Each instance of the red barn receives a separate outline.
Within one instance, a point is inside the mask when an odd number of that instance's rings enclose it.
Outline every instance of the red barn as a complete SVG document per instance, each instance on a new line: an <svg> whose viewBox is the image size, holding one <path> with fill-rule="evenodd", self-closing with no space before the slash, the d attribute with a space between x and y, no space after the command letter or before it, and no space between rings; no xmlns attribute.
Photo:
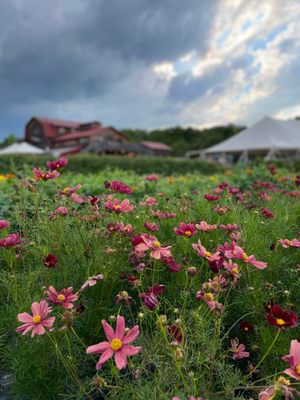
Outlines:
<svg viewBox="0 0 300 400"><path fill-rule="evenodd" d="M121 132L111 127L103 127L100 122L96 121L87 123L83 123L39 117L34 117L26 124L25 131L25 140L27 142L44 149L48 148L54 150L61 151L61 153L72 153L79 152L89 144L95 140L100 141L119 143L128 143L129 141L127 137Z"/></svg>

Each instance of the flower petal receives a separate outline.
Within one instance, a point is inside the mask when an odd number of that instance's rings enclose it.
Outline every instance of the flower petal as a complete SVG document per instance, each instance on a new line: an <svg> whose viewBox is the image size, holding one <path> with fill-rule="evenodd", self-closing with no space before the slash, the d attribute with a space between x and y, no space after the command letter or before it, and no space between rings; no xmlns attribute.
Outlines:
<svg viewBox="0 0 300 400"><path fill-rule="evenodd" d="M29 314L25 312L23 313L19 313L17 317L18 321L26 323L31 323L32 321L32 316Z"/></svg>
<svg viewBox="0 0 300 400"><path fill-rule="evenodd" d="M140 352L142 348L141 347L137 347L129 345L123 345L122 350L126 356L132 356L136 355Z"/></svg>
<svg viewBox="0 0 300 400"><path fill-rule="evenodd" d="M131 329L123 339L123 343L126 344L130 343L136 340L139 335L139 326L137 325Z"/></svg>
<svg viewBox="0 0 300 400"><path fill-rule="evenodd" d="M115 336L113 328L104 320L102 320L102 325L107 338L110 341L112 341Z"/></svg>
<svg viewBox="0 0 300 400"><path fill-rule="evenodd" d="M118 315L116 325L115 337L121 339L123 339L125 332L125 321L124 317Z"/></svg>
<svg viewBox="0 0 300 400"><path fill-rule="evenodd" d="M113 356L114 352L112 348L110 347L105 351L104 351L97 364L96 363L96 368L97 370L101 368L104 363Z"/></svg>
<svg viewBox="0 0 300 400"><path fill-rule="evenodd" d="M121 349L115 353L115 361L116 365L119 370L126 368L127 362L127 357L125 353Z"/></svg>
<svg viewBox="0 0 300 400"><path fill-rule="evenodd" d="M97 344L89 346L86 350L87 355L88 354L97 353L101 354L102 353L109 348L110 348L110 343L105 341L106 342L101 342Z"/></svg>

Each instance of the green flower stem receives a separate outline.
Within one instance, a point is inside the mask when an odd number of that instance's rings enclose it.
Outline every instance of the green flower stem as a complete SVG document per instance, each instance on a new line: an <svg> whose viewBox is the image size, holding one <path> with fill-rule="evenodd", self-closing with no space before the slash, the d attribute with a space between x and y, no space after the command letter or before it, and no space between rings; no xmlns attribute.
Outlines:
<svg viewBox="0 0 300 400"><path fill-rule="evenodd" d="M263 362L271 351L275 344L280 334L281 330L279 328L277 332L277 333L271 344L266 352L255 367L254 368L245 378L242 382L243 384L253 373L253 372L257 370L258 368Z"/></svg>

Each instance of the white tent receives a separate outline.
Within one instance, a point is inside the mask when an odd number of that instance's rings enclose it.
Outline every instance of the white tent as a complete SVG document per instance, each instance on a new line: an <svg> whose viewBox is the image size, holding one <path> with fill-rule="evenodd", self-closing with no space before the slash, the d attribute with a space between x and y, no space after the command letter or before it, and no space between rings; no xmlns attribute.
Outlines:
<svg viewBox="0 0 300 400"><path fill-rule="evenodd" d="M15 143L5 148L1 149L0 150L0 156L3 155L28 154L33 154L31 155L40 154L44 154L44 150L41 149L26 142L21 142L19 143Z"/></svg>
<svg viewBox="0 0 300 400"><path fill-rule="evenodd" d="M268 160L278 154L288 154L288 155L300 153L300 120L286 120L288 121L273 119L269 117L266 117L251 127L244 130L224 141L212 147L203 150L187 152L187 156L197 155L202 156L215 154L219 154L224 157L227 154L239 154L247 159L249 154L257 154L264 155Z"/></svg>

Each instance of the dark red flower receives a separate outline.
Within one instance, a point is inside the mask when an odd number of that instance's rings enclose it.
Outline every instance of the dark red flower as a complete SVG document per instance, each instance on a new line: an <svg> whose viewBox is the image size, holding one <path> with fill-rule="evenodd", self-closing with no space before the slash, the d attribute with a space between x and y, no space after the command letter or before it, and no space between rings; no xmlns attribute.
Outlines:
<svg viewBox="0 0 300 400"><path fill-rule="evenodd" d="M129 186L122 182L117 180L115 181L110 181L112 182L105 181L105 187L110 189L111 191L126 194L130 194L132 193L132 189Z"/></svg>
<svg viewBox="0 0 300 400"><path fill-rule="evenodd" d="M276 304L272 306L270 310L266 312L266 316L267 320L270 325L275 326L279 328L283 328L287 327L294 328L297 326L298 317L296 313L292 311L282 310L282 308L277 304Z"/></svg>
<svg viewBox="0 0 300 400"><path fill-rule="evenodd" d="M240 324L240 329L245 332L247 333L253 330L253 325L246 321L241 321Z"/></svg>
<svg viewBox="0 0 300 400"><path fill-rule="evenodd" d="M262 208L261 212L264 217L267 218L273 218L274 216L272 212L266 208Z"/></svg>
<svg viewBox="0 0 300 400"><path fill-rule="evenodd" d="M53 268L57 265L58 259L56 256L50 253L44 258L43 262L44 266L46 266L48 268Z"/></svg>
<svg viewBox="0 0 300 400"><path fill-rule="evenodd" d="M179 344L181 344L183 340L183 333L181 327L180 328L177 324L173 324L167 327L168 332L171 337L172 341L176 341Z"/></svg>
<svg viewBox="0 0 300 400"><path fill-rule="evenodd" d="M68 164L68 159L66 157L62 157L58 160L53 161L49 161L47 162L47 166L51 171L61 169L67 166Z"/></svg>
<svg viewBox="0 0 300 400"><path fill-rule="evenodd" d="M216 201L220 199L221 197L217 195L213 195L208 193L207 192L204 196L205 199L209 201Z"/></svg>

